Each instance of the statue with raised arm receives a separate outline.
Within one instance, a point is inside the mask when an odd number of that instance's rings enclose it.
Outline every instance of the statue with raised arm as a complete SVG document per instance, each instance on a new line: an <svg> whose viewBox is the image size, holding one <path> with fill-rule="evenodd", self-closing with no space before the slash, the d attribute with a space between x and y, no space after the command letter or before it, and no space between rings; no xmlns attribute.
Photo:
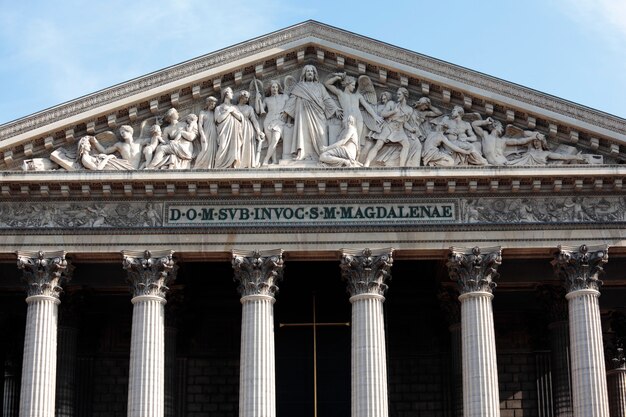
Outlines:
<svg viewBox="0 0 626 417"><path fill-rule="evenodd" d="M323 165L334 167L352 167L363 166L356 160L359 142L358 132L355 125L356 121L354 115L348 115L344 120L344 128L340 134L337 142L327 147L323 147L319 160Z"/></svg>
<svg viewBox="0 0 626 417"><path fill-rule="evenodd" d="M328 145L327 120L334 116L342 119L342 111L335 103L324 86L319 80L317 69L312 65L305 65L299 81L293 88L283 112L294 120L293 136L290 149L294 160L318 159L321 147Z"/></svg>
<svg viewBox="0 0 626 417"><path fill-rule="evenodd" d="M409 123L413 112L413 108L407 104L409 93L406 88L402 87L397 90L397 103L389 110L383 110L381 114L384 120L379 132L373 132L369 135L375 142L374 146L369 151L364 166L369 166L385 143L399 143L402 147L399 160L399 166L406 166L407 161L411 145L410 140L405 130L411 133L416 133L416 128Z"/></svg>
<svg viewBox="0 0 626 417"><path fill-rule="evenodd" d="M128 125L122 125L119 129L119 134L122 140L115 143L107 147L102 146L98 140L94 137L91 143L96 149L99 152L106 155L118 152L122 159L127 160L134 170L140 168L143 155L143 147L149 143L150 139L141 139L135 140L133 137L134 129ZM109 135L114 136L113 132L109 132Z"/></svg>
<svg viewBox="0 0 626 417"><path fill-rule="evenodd" d="M199 113L198 120L198 126L200 141L200 149L195 159L193 169L210 169L214 167L214 163L217 146L217 129L214 111L217 104L217 99L213 96L209 96L205 101L206 105L205 109Z"/></svg>
<svg viewBox="0 0 626 417"><path fill-rule="evenodd" d="M535 131L524 131L524 137L517 139L506 138L507 145L528 145L527 151L517 158L507 161L507 165L547 165L549 161L566 161L583 163L587 162L581 154L569 155L551 151L547 143L545 135Z"/></svg>
<svg viewBox="0 0 626 417"><path fill-rule="evenodd" d="M378 114L372 106L376 104L376 93L370 78L365 75L359 76L359 89L357 90L357 81L354 77L345 75L347 73L334 73L331 77L326 80L324 84L328 90L336 96L343 111L343 119L349 115L353 115L355 119L355 125L358 133L359 141L359 152L364 140L365 128L364 116L361 112L361 108L364 109L368 118L370 130L379 131L384 119ZM343 90L337 88L334 84L340 80ZM370 98L371 102L367 100L363 93L364 93Z"/></svg>
<svg viewBox="0 0 626 417"><path fill-rule="evenodd" d="M472 128L471 124L463 119L465 113L462 107L458 106L454 106L450 116L445 116L441 122L444 128L443 132L450 141L458 147L470 151L466 154L454 153L455 165L488 165L487 160L482 156L481 145Z"/></svg>

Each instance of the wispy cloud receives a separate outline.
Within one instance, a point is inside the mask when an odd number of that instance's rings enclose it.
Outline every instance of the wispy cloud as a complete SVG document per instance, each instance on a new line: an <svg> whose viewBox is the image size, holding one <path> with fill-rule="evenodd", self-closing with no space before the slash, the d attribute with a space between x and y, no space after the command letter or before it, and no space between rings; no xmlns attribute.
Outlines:
<svg viewBox="0 0 626 417"><path fill-rule="evenodd" d="M0 76L3 90L35 87L38 92L37 100L30 97L31 103L42 109L207 53L276 29L281 6L279 0L264 2L262 12L254 0L239 0L236 5L218 7L216 2L201 0L172 0L168 2L112 0L106 2L69 0L61 3L40 4L36 7L18 3L0 16ZM9 120L25 113L10 114L20 104L18 99L0 106L0 119Z"/></svg>
<svg viewBox="0 0 626 417"><path fill-rule="evenodd" d="M598 38L608 46L621 51L626 51L626 2L619 0L554 0L561 11L587 30L593 33L593 36Z"/></svg>

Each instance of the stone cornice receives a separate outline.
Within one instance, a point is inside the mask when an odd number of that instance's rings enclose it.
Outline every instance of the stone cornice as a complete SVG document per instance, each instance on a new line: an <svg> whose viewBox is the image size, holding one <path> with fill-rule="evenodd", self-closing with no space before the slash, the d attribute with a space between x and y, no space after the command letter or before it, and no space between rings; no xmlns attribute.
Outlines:
<svg viewBox="0 0 626 417"><path fill-rule="evenodd" d="M299 195L427 195L455 195L478 194L518 195L525 193L543 193L547 195L557 195L561 193L584 192L591 193L622 192L626 176L626 168L619 166L562 166L513 168L515 167L393 168L372 168L338 169L322 168L300 169L221 170L201 171L126 171L32 172L3 172L0 187L0 201L31 198L51 198L57 200L88 198L172 198L244 196Z"/></svg>
<svg viewBox="0 0 626 417"><path fill-rule="evenodd" d="M63 145L65 139L71 140L85 129L85 123L113 117L132 118L144 104L156 100L158 111L159 104L174 105L182 95L197 98L219 90L221 81L249 77L260 67L263 75L263 64L271 73L279 67L278 58L285 67L296 63L296 53L316 49L324 56L341 56L363 65L367 73L382 70L395 78L392 83L420 90L426 95L435 90L458 97L478 106L496 108L519 119L518 123L531 125L540 124L553 136L560 135L563 143L576 142L611 155L619 155L621 146L626 142L626 120L423 55L313 21L303 23L232 46L109 88L0 126L0 149L3 153L0 164L13 169L15 163L44 149L49 150ZM316 60L314 51L297 58L297 65Z"/></svg>

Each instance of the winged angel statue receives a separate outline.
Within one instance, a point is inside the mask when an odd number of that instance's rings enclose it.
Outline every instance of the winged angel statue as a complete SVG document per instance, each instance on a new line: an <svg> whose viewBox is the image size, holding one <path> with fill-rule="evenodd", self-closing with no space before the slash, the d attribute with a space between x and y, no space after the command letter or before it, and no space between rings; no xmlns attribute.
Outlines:
<svg viewBox="0 0 626 417"><path fill-rule="evenodd" d="M255 78L250 84L250 90L255 96L254 108L256 113L261 116L265 113L265 117L263 125L265 136L267 140L267 152L261 165L266 166L270 163L277 164L276 147L282 139L285 146L285 138L291 136L292 123L289 122L288 118L283 112L290 93L297 81L293 76L287 75L283 81L283 86L279 80L271 80L266 87L263 82ZM261 149L257 150L260 154Z"/></svg>

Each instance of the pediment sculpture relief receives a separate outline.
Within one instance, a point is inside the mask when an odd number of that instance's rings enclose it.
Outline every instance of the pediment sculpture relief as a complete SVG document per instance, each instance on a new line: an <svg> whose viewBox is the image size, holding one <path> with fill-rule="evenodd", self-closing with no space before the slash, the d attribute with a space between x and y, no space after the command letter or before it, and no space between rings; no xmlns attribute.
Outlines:
<svg viewBox="0 0 626 417"><path fill-rule="evenodd" d="M199 103L180 110L172 107L161 117L153 116L139 122L134 126L122 125L116 133L109 131L82 137L77 144L57 149L47 158L37 158L24 161L23 170L49 170L59 166L66 170L221 169L236 168L254 168L279 165L293 167L329 166L334 167L388 166L393 167L442 166L521 166L571 163L576 164L602 164L604 159L600 155L584 154L573 146L560 144L551 149L544 134L535 130L526 130L477 113L466 113L460 105L447 110L438 107L427 97L413 97L407 88L401 87L394 92L377 85L366 75L355 77L345 73L329 73L322 75L314 65L305 65L302 69L278 79L264 81L254 78L246 89L223 88L219 98L211 96L204 99L204 107L199 109Z"/></svg>

